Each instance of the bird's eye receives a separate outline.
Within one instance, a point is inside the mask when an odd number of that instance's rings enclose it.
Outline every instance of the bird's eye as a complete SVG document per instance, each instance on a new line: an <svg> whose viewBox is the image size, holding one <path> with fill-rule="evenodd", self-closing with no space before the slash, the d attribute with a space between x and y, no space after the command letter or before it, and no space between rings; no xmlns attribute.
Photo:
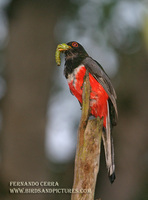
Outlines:
<svg viewBox="0 0 148 200"><path fill-rule="evenodd" d="M77 42L73 42L72 45L74 47L78 47L78 43Z"/></svg>

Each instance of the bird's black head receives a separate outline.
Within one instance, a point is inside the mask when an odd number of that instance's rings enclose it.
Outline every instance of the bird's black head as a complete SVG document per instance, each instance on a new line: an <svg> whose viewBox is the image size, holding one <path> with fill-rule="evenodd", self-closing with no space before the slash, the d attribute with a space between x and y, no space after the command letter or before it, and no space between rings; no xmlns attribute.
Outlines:
<svg viewBox="0 0 148 200"><path fill-rule="evenodd" d="M67 79L68 73L72 73L74 69L78 67L78 66L82 64L83 60L87 57L88 57L88 55L84 48L83 49L82 45L75 41L71 41L71 42L59 44L57 48L58 49L57 52L59 57L59 52L65 53L65 66L64 73ZM59 62L58 64L60 65Z"/></svg>
<svg viewBox="0 0 148 200"><path fill-rule="evenodd" d="M78 58L83 58L83 59L88 56L87 52L85 50L82 45L75 41L70 41L72 42L68 42L67 44L70 48L67 50L65 52L66 59L73 58L71 59L75 58L80 57Z"/></svg>

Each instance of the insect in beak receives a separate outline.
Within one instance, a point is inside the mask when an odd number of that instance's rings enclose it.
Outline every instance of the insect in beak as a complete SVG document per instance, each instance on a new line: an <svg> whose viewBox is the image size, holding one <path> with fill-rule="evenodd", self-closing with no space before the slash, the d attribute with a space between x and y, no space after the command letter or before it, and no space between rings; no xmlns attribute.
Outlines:
<svg viewBox="0 0 148 200"><path fill-rule="evenodd" d="M72 47L66 44L67 43L61 43L63 44L59 44L56 49L55 56L56 62L59 67L61 63L60 55L61 51L62 53L72 48Z"/></svg>

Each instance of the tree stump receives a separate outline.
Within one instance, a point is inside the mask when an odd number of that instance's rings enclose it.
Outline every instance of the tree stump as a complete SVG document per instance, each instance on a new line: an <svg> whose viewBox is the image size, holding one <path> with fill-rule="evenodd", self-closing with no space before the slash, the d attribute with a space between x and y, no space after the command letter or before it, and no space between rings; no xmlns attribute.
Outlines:
<svg viewBox="0 0 148 200"><path fill-rule="evenodd" d="M73 187L72 200L93 200L94 198L95 188L97 177L97 176L99 169L100 156L101 146L101 139L103 124L103 120L98 117L94 119L88 119L89 117L90 101L90 91L91 91L89 79L89 74L87 70L86 72L83 87L83 94L82 99L83 97L82 110L82 114L78 131L78 136L76 154L75 161L74 182Z"/></svg>

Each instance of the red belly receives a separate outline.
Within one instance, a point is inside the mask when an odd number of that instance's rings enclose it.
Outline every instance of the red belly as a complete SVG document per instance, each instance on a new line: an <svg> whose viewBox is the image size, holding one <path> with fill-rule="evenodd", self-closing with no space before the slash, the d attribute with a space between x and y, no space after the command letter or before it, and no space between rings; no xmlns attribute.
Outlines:
<svg viewBox="0 0 148 200"><path fill-rule="evenodd" d="M90 105L91 111L90 111L93 116L98 117L99 115L100 119L102 117L104 117L104 122L103 124L105 128L106 126L107 106L108 95L104 89L98 81L89 73L89 77L91 89L90 98ZM70 80L68 80L68 84L71 91L76 98L82 103L82 89L84 76L86 72L86 68L83 66L81 66L75 74L75 78Z"/></svg>

